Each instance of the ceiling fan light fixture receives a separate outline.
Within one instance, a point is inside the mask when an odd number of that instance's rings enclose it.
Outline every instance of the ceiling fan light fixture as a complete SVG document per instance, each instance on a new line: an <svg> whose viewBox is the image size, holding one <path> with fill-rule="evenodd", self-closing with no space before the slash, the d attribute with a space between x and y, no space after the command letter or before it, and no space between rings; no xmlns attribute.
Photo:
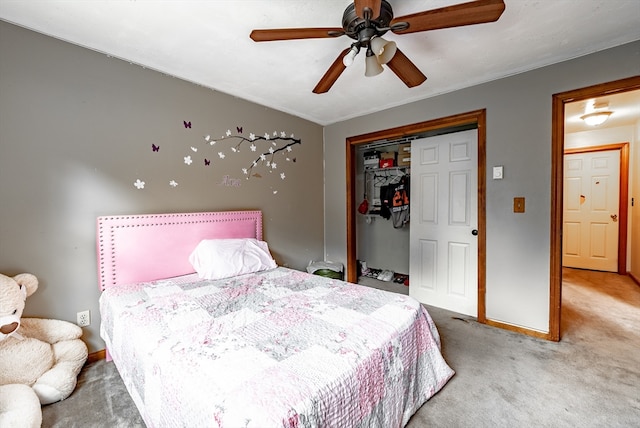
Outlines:
<svg viewBox="0 0 640 428"><path fill-rule="evenodd" d="M592 126L597 126L602 124L607 121L610 116L614 112L610 111L597 111L592 113L586 114L580 117L587 125Z"/></svg>
<svg viewBox="0 0 640 428"><path fill-rule="evenodd" d="M343 59L343 63L345 67L349 67L353 63L356 56L359 52L360 48L355 43L348 52L344 55Z"/></svg>
<svg viewBox="0 0 640 428"><path fill-rule="evenodd" d="M396 43L392 41L388 41L380 37L375 37L371 39L370 44L371 48L377 59L380 64L386 64L392 59L396 52L397 48Z"/></svg>
<svg viewBox="0 0 640 428"><path fill-rule="evenodd" d="M383 68L378 61L377 57L374 54L371 49L368 49L366 58L365 63L365 76L370 77L375 76L383 72Z"/></svg>
<svg viewBox="0 0 640 428"><path fill-rule="evenodd" d="M398 35L493 22L497 21L505 10L504 0L477 0L413 13L396 18L389 0L350 0L344 11L342 19L342 27L319 27L255 29L250 34L250 38L257 42L285 40L331 38L345 35L355 41L350 47L343 50L333 62L312 91L317 94L327 92L341 75L354 61L361 48L365 48L367 52L365 60L365 76L375 76L383 71L381 65L386 64L393 73L410 89L424 83L427 78L409 58L397 47L395 42L389 42L381 38L389 31Z"/></svg>

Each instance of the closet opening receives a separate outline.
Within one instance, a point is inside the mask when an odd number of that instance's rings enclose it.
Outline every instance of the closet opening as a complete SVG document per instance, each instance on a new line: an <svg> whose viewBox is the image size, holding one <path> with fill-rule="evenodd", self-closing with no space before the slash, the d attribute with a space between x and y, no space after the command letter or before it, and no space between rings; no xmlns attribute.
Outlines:
<svg viewBox="0 0 640 428"><path fill-rule="evenodd" d="M356 217L356 263L358 283L372 287L408 294L409 290L410 246L411 162L411 141L478 128L476 123L424 131L396 139L384 139L361 145L356 148L356 199L358 215Z"/></svg>
<svg viewBox="0 0 640 428"><path fill-rule="evenodd" d="M398 281L397 286L409 290L404 284L405 277L409 272L409 227L394 227L392 218L387 219L382 216L384 209L379 193L383 185L393 185L412 174L410 163L398 165L398 158L403 164L407 160L402 158L403 148L413 140L472 129L478 129L478 203L478 321L485 322L485 223L485 170L486 110L479 110L347 138L346 144L347 220L347 256L346 279L351 282L378 280L377 278L363 278L362 260L367 269L375 268L379 274L386 270L394 272L393 279ZM399 214L396 218L396 225L404 219ZM366 235L368 231L381 232L372 236ZM393 166L381 159L393 159ZM375 275L375 270L368 275ZM409 188L409 205L411 200Z"/></svg>

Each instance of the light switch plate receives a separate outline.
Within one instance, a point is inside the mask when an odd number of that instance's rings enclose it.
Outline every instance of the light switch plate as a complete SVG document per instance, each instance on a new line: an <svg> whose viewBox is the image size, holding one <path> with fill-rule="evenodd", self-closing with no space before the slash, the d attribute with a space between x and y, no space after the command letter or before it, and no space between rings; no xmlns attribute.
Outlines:
<svg viewBox="0 0 640 428"><path fill-rule="evenodd" d="M503 166L494 166L493 169L493 179L503 179Z"/></svg>
<svg viewBox="0 0 640 428"><path fill-rule="evenodd" d="M516 213L524 213L525 211L525 198L523 197L514 197L514 203L513 212Z"/></svg>

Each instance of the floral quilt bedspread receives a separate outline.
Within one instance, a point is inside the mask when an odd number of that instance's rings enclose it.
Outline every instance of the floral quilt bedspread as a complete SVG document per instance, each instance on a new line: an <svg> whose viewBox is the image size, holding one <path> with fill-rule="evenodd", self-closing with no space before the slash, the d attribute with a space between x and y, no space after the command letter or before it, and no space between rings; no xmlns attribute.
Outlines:
<svg viewBox="0 0 640 428"><path fill-rule="evenodd" d="M221 280L201 280L195 275L106 289L100 298L101 334L126 386L148 427L403 427L419 407L444 386L454 373L441 356L439 334L427 311L413 298L280 267L272 270Z"/></svg>

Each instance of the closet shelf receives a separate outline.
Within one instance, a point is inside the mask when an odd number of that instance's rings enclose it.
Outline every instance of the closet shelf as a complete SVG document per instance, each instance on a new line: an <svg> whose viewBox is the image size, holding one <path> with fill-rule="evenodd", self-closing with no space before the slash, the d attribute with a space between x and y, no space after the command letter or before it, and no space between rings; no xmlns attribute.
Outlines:
<svg viewBox="0 0 640 428"><path fill-rule="evenodd" d="M410 166L406 165L408 166L397 166L382 168L371 168L365 169L365 173L382 172L387 171L402 170L406 170L410 169Z"/></svg>

